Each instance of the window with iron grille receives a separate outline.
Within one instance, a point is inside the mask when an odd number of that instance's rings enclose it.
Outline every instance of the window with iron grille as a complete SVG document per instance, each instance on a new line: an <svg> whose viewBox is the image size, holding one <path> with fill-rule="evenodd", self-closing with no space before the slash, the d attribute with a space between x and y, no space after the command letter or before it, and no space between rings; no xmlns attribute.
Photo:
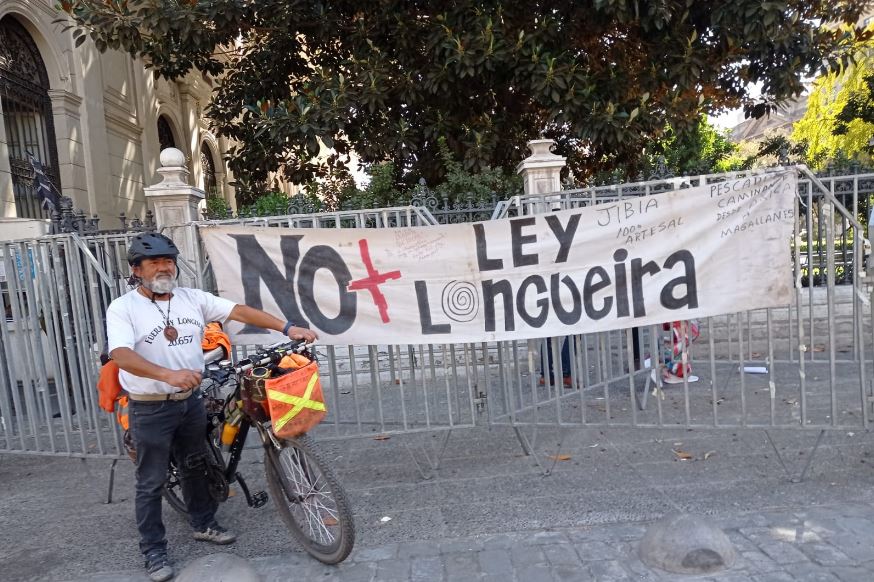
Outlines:
<svg viewBox="0 0 874 582"><path fill-rule="evenodd" d="M60 191L57 148L54 129L51 101L48 94L50 86L44 62L33 39L25 27L10 15L0 19L0 107L2 107L17 217L48 218L48 212L42 207L34 185L34 172L28 158L28 153L41 163L50 181Z"/></svg>
<svg viewBox="0 0 874 582"><path fill-rule="evenodd" d="M201 147L201 166L203 174L203 188L208 197L218 197L219 193L216 175L214 160L210 147L204 142Z"/></svg>

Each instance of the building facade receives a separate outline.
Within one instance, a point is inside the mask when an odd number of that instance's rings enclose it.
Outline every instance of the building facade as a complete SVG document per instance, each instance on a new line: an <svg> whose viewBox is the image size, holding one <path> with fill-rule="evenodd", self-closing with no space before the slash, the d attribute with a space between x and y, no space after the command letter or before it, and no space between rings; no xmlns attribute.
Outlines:
<svg viewBox="0 0 874 582"><path fill-rule="evenodd" d="M89 40L75 48L71 32L55 21L66 15L54 8L55 0L1 0L0 5L0 189L0 218L48 218L34 187L32 157L40 162L57 191L72 199L74 207L101 218L101 226L116 228L118 215L143 218L147 207L143 189L158 182L159 155L162 148L175 147L184 152L193 185L234 205L233 178L222 159L230 144L211 133L202 112L214 88L210 78L195 72L176 82L157 80L142 62L116 50L100 54Z"/></svg>

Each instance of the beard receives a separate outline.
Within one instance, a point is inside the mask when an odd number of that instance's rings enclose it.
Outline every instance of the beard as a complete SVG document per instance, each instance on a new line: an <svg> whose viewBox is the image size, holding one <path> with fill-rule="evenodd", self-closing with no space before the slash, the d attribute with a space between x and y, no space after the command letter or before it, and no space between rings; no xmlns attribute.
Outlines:
<svg viewBox="0 0 874 582"><path fill-rule="evenodd" d="M159 295L167 294L173 291L177 286L174 278L166 275L158 275L151 279L143 281L143 285L153 293Z"/></svg>

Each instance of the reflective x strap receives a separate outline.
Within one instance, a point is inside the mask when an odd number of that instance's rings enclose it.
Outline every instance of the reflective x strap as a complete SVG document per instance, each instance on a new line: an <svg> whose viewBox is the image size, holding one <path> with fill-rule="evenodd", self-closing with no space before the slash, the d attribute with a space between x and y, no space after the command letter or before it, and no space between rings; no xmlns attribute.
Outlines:
<svg viewBox="0 0 874 582"><path fill-rule="evenodd" d="M302 397L295 396L274 390L268 390L267 393L268 398L274 401L294 405L291 409L278 420L274 424L274 429L278 431L286 424L301 412L305 407L317 411L326 411L324 403L310 399L312 392L319 377L318 372L315 372L309 381L306 389Z"/></svg>

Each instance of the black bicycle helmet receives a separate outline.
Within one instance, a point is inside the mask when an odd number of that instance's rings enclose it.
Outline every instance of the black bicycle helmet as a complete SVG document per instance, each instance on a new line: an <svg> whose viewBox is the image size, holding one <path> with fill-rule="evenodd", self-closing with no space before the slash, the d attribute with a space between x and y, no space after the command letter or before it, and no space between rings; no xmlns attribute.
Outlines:
<svg viewBox="0 0 874 582"><path fill-rule="evenodd" d="M151 232L147 232L138 235L133 238L128 248L127 255L127 259L130 265L137 265L142 259L147 258L169 257L175 260L179 254L179 250L171 239L162 234Z"/></svg>

